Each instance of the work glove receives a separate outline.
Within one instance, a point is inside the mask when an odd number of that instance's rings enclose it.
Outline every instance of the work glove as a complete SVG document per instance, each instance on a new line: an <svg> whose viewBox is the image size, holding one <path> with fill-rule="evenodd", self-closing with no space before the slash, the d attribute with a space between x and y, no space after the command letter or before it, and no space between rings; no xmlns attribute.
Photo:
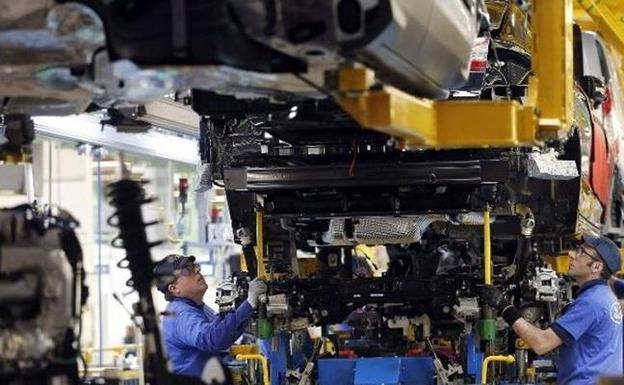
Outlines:
<svg viewBox="0 0 624 385"><path fill-rule="evenodd" d="M260 296L261 296L267 293L267 287L266 283L259 279L255 278L250 282L249 287L247 300L254 309L258 306Z"/></svg>
<svg viewBox="0 0 624 385"><path fill-rule="evenodd" d="M488 305L496 310L498 310L501 316L510 326L521 317L519 310L509 301L505 297L499 289L491 285L486 285L482 288L480 297L483 305Z"/></svg>

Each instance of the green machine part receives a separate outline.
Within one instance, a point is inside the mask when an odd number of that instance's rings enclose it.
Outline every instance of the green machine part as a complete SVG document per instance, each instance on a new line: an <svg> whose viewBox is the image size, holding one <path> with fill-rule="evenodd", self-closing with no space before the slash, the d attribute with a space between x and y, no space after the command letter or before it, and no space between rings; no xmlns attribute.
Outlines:
<svg viewBox="0 0 624 385"><path fill-rule="evenodd" d="M479 333L481 340L488 341L494 341L496 337L496 319L481 319L479 326Z"/></svg>
<svg viewBox="0 0 624 385"><path fill-rule="evenodd" d="M262 339L273 338L273 326L271 320L267 317L266 304L261 303L258 310L257 331L257 337Z"/></svg>

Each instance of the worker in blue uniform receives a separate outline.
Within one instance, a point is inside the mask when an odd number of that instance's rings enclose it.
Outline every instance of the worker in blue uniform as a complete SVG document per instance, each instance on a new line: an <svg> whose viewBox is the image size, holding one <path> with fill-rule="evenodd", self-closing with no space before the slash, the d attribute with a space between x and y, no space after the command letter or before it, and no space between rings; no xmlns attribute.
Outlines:
<svg viewBox="0 0 624 385"><path fill-rule="evenodd" d="M482 302L498 310L503 318L520 338L526 342L536 353L542 355L559 347L558 357L556 361L558 384L575 385L594 385L599 376L608 375L621 375L623 370L622 345L622 313L619 303L607 283L611 275L620 269L621 262L619 249L609 238L599 236L585 235L583 239L583 243L569 253L570 257L569 276L574 279L579 288L576 298L572 303L565 307L558 319L544 331L523 319L518 309L509 302L497 288L486 284L481 295Z"/></svg>
<svg viewBox="0 0 624 385"><path fill-rule="evenodd" d="M245 324L252 316L261 295L266 293L267 287L265 283L257 279L250 282L247 299L235 311L219 316L202 301L208 286L200 271L200 265L196 263L194 256L169 255L155 265L154 271L157 276L169 275L171 279L160 282L157 286L160 291L164 293L168 303L163 321L163 332L168 355L173 365L175 373L201 377L205 363L210 357L228 349L243 333Z"/></svg>

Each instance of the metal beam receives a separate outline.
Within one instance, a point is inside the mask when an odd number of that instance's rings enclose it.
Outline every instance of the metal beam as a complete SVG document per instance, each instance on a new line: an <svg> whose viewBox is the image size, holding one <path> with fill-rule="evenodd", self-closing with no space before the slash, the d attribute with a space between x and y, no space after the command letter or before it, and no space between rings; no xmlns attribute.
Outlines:
<svg viewBox="0 0 624 385"><path fill-rule="evenodd" d="M102 127L99 117L85 114L62 117L37 117L33 118L35 125L35 134L58 139L95 145L117 150L194 165L199 162L198 147L198 139L190 138L185 138L178 135L168 134L154 130L144 134L118 133L114 127L106 126Z"/></svg>
<svg viewBox="0 0 624 385"><path fill-rule="evenodd" d="M538 144L535 131L536 121L532 107L525 107L513 101L457 101L435 102L429 100L416 98L396 89L386 87L379 90L342 94L338 101L342 108L364 127L372 128L390 135L404 139L405 148L460 148L505 147Z"/></svg>
<svg viewBox="0 0 624 385"><path fill-rule="evenodd" d="M494 159L451 161L384 163L378 164L358 164L354 173L348 165L282 167L268 168L224 168L224 180L230 189L249 191L278 190L304 188L311 186L336 187L371 186L394 186L470 184L486 184L506 181L509 177L509 163L507 159Z"/></svg>
<svg viewBox="0 0 624 385"><path fill-rule="evenodd" d="M573 5L572 0L537 0L532 2L533 6L532 11L533 46L532 65L534 76L531 80L529 92L536 93L532 96L537 98L537 105L539 117L539 130L542 135L555 135L562 131L566 131L571 127L573 106L573 86L574 82L573 69Z"/></svg>
<svg viewBox="0 0 624 385"><path fill-rule="evenodd" d="M153 125L167 130L196 138L199 138L199 130L200 118L198 114L189 107L177 102L164 98L162 98L154 102L145 105L145 113L139 116L139 119L153 124Z"/></svg>
<svg viewBox="0 0 624 385"><path fill-rule="evenodd" d="M416 98L391 87L385 87L381 90L365 91L356 90L350 92L342 93L338 101L343 110L348 113L363 127L372 128L396 137L427 147L434 147L438 144L436 115L433 102L429 100ZM352 80L353 84L359 84L365 81L359 82ZM352 75L352 71L347 71Z"/></svg>
<svg viewBox="0 0 624 385"><path fill-rule="evenodd" d="M446 147L465 147L474 148L522 146L540 144L536 134L536 118L533 107L522 106L514 101L455 101L453 102L439 102L435 103L436 116L438 123L438 141Z"/></svg>

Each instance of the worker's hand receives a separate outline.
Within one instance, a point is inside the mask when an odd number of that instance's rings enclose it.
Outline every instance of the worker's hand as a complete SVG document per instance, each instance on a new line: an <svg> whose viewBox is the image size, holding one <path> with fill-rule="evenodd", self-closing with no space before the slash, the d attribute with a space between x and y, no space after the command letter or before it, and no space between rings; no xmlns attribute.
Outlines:
<svg viewBox="0 0 624 385"><path fill-rule="evenodd" d="M254 309L258 306L259 297L267 292L267 284L260 279L256 278L251 281L249 285L248 296L247 300Z"/></svg>
<svg viewBox="0 0 624 385"><path fill-rule="evenodd" d="M509 304L504 297L501 291L497 288L491 285L486 285L482 288L480 296L482 303L488 305L493 308L499 310L503 310L503 308Z"/></svg>
<svg viewBox="0 0 624 385"><path fill-rule="evenodd" d="M502 318L511 326L521 317L521 315L517 308L510 302L505 297L499 289L491 285L486 285L482 288L481 295L481 300L484 305L488 305L499 311Z"/></svg>

